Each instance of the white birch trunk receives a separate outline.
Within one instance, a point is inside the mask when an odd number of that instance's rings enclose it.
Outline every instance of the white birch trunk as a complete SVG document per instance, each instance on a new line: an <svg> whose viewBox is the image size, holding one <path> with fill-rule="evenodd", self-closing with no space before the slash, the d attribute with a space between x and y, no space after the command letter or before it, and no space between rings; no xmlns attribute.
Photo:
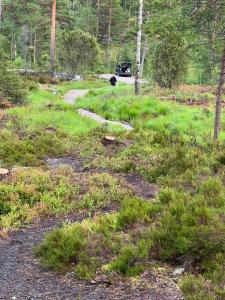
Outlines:
<svg viewBox="0 0 225 300"><path fill-rule="evenodd" d="M56 35L56 0L52 0L52 13L51 30L51 38L50 51L50 55L51 73L51 77L54 78L55 74L55 53Z"/></svg>
<svg viewBox="0 0 225 300"><path fill-rule="evenodd" d="M140 92L140 81L141 63L141 43L142 33L143 15L143 0L139 0L139 5L138 24L137 39L136 58L136 65L135 84L135 94L139 94Z"/></svg>

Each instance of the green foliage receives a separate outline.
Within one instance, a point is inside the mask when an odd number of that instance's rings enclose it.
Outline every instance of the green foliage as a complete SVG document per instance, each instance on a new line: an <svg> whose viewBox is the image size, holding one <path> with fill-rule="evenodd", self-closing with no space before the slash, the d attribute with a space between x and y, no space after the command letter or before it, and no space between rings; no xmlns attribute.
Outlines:
<svg viewBox="0 0 225 300"><path fill-rule="evenodd" d="M214 300L218 299L211 289L210 283L201 276L197 276L190 274L184 277L181 284L181 288L186 297L187 300Z"/></svg>
<svg viewBox="0 0 225 300"><path fill-rule="evenodd" d="M116 271L124 275L130 274L134 275L138 274L140 270L132 268L130 267L133 265L137 255L136 250L136 248L132 245L127 245L122 248L121 253L115 260L111 262L109 266L107 266L107 269L110 270Z"/></svg>
<svg viewBox="0 0 225 300"><path fill-rule="evenodd" d="M134 199L136 198L132 199L126 199L123 204L122 208L118 216L118 226L124 228L131 226L134 224L138 222L149 223L151 220L151 214L153 209L152 205L140 199Z"/></svg>
<svg viewBox="0 0 225 300"><path fill-rule="evenodd" d="M98 59L99 51L100 51L99 47L95 38L88 33L82 31L78 29L71 31L63 31L61 39L61 47L60 58L64 67L68 70L74 73L86 70L91 70L95 65Z"/></svg>
<svg viewBox="0 0 225 300"><path fill-rule="evenodd" d="M3 203L5 202L1 200L0 205L0 215L8 214L11 210L10 205L7 203Z"/></svg>
<svg viewBox="0 0 225 300"><path fill-rule="evenodd" d="M106 207L113 203L121 203L125 197L129 196L129 191L120 185L120 180L114 177L109 175L106 172L101 174L95 174L87 179L89 188L88 191L82 198L80 205L83 208L88 208L89 211L97 209Z"/></svg>
<svg viewBox="0 0 225 300"><path fill-rule="evenodd" d="M79 186L71 186L70 181L67 176L70 173L66 170L59 170L54 173L54 172L43 171L39 169L27 168L17 168L12 173L8 180L0 183L0 196L1 200L0 205L0 230L9 230L32 222L34 218L36 218L42 214L52 214L65 213L72 209L74 205L71 200L79 191Z"/></svg>
<svg viewBox="0 0 225 300"><path fill-rule="evenodd" d="M50 59L49 54L45 53L43 53L40 58L38 62L38 70L42 72L48 72L50 69Z"/></svg>
<svg viewBox="0 0 225 300"><path fill-rule="evenodd" d="M33 136L28 136L21 139L18 139L14 133L7 131L3 131L0 135L0 154L2 162L7 166L19 165L22 166L36 166L43 165L43 160L47 155L52 156L63 154L66 149L68 145L61 143L63 136L56 136L46 132L36 134Z"/></svg>
<svg viewBox="0 0 225 300"><path fill-rule="evenodd" d="M0 56L0 98L6 99L12 103L15 104L19 104L23 103L26 99L26 94L25 85L21 78L18 75L11 71L9 71L9 64L6 58L1 55Z"/></svg>
<svg viewBox="0 0 225 300"><path fill-rule="evenodd" d="M184 38L176 33L172 31L168 36L164 37L158 42L154 56L153 61L153 77L157 84L158 83L160 87L169 88L173 88L171 87L177 86L181 83L187 71L188 63L187 44Z"/></svg>
<svg viewBox="0 0 225 300"><path fill-rule="evenodd" d="M41 260L45 267L49 267L52 269L57 270L61 269L66 265L70 263L76 263L78 260L78 256L81 250L85 247L87 242L85 236L85 232L83 228L78 224L70 228L65 226L64 229L55 229L51 234L47 236L45 242L40 246L35 251L37 255L41 257Z"/></svg>
<svg viewBox="0 0 225 300"><path fill-rule="evenodd" d="M224 253L218 253L214 259L207 259L202 265L203 275L198 275L188 274L184 276L181 280L180 285L183 292L187 299L190 300L207 299L212 300L216 299L219 300L223 300L225 295L224 282L225 284L225 258Z"/></svg>
<svg viewBox="0 0 225 300"><path fill-rule="evenodd" d="M186 255L193 257L198 261L202 261L209 256L214 256L221 251L225 247L223 235L224 237L225 227L223 222L224 214L224 200L221 201L222 186L220 181L211 179L202 184L200 191L200 194L194 197L186 193L170 193L168 204L168 208L165 213L161 218L159 226L152 236L156 243L155 245L159 257L163 259L172 260L179 256ZM159 199L165 203L165 191L161 197ZM213 198L213 202L209 200ZM167 199L168 197L168 190L167 192Z"/></svg>

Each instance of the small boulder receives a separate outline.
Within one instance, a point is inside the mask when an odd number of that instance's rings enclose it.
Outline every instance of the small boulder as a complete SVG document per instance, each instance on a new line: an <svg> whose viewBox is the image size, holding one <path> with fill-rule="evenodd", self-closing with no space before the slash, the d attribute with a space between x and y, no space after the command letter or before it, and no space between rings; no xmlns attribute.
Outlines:
<svg viewBox="0 0 225 300"><path fill-rule="evenodd" d="M11 172L9 170L4 168L0 168L0 177L8 176L7 175Z"/></svg>
<svg viewBox="0 0 225 300"><path fill-rule="evenodd" d="M175 276L180 276L185 272L185 268L183 267L178 267L180 268L176 268L173 273L173 276L177 277Z"/></svg>

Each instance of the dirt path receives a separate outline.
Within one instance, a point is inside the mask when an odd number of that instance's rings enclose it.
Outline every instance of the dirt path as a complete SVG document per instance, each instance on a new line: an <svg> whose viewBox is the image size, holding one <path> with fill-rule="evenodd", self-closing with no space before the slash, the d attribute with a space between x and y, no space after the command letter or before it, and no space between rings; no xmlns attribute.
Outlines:
<svg viewBox="0 0 225 300"><path fill-rule="evenodd" d="M126 123L124 123L120 121L112 121L108 120L97 114L85 109L77 109L77 112L82 116L90 118L97 122L101 124L106 124L118 126L122 127L126 130L133 130L133 127L130 125ZM63 97L64 101L68 104L75 104L77 99L81 97L86 95L88 92L88 90L70 90L70 91L66 93Z"/></svg>
<svg viewBox="0 0 225 300"><path fill-rule="evenodd" d="M74 215L68 217L51 219L41 223L28 229L24 229L10 235L7 240L0 240L0 300L14 299L19 300L74 300L78 299L87 300L98 300L102 299L107 300L115 299L165 300L178 300L183 299L179 291L171 280L165 281L165 278L161 278L152 273L148 275L147 282L148 284L144 289L142 285L134 288L127 282L120 282L110 284L106 281L94 282L93 283L77 280L72 273L62 275L45 270L40 267L39 263L33 255L33 248L37 243L41 241L45 233L52 229L53 227L58 226L65 220L75 221L76 220L81 220L81 216Z"/></svg>
<svg viewBox="0 0 225 300"><path fill-rule="evenodd" d="M63 98L66 103L69 104L75 104L76 100L77 99L86 95L86 94L90 91L86 89L84 90L71 90L65 94Z"/></svg>
<svg viewBox="0 0 225 300"><path fill-rule="evenodd" d="M67 166L71 168L75 173L80 174L78 173L87 174L96 173L107 172L115 176L124 180L129 187L133 190L136 195L143 198L144 199L148 200L148 201L155 197L159 191L159 187L157 185L147 182L143 177L138 174L132 173L133 174L120 173L110 172L110 170L90 169L85 168L84 166L87 162L88 160L84 158L83 159L71 157L69 156L63 156L65 157L51 158L47 158L46 162L49 168L56 169L61 166Z"/></svg>
<svg viewBox="0 0 225 300"><path fill-rule="evenodd" d="M123 123L119 121L111 121L104 118L99 115L96 114L84 109L77 109L78 112L81 116L88 117L101 124L107 124L111 125L120 126L127 130L133 130L133 127L131 125Z"/></svg>

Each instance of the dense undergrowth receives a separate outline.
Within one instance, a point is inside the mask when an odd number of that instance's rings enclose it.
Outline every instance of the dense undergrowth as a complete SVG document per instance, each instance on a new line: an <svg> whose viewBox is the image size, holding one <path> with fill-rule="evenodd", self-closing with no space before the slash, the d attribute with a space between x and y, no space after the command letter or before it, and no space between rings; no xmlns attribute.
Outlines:
<svg viewBox="0 0 225 300"><path fill-rule="evenodd" d="M119 273L125 276L136 276L162 262L166 262L174 267L188 264L185 275L180 279L180 286L188 300L224 299L225 250L225 187L225 155L223 142L219 145L213 145L210 138L213 116L211 109L182 106L172 102L161 102L151 96L141 96L137 98L131 95L130 87L121 86L117 89L106 87L93 90L82 100L78 100L77 106L91 109L110 119L120 119L129 122L135 126L135 130L131 132L113 132L117 142L107 146L102 145L102 138L109 133L109 128L101 128L80 118L81 127L73 107L62 104L61 98L44 91L33 91L28 107L12 108L9 112L13 117L0 136L1 166L41 166L46 156L58 156L67 154L85 159L85 169L95 169L94 173L75 174L67 169L51 171L38 169L32 174L29 169L13 174L1 182L0 225L3 231L23 225L44 214L65 213L74 210L83 212L88 218L74 224L68 224L49 233L35 251L45 266L58 271L72 271L81 278L89 279L100 273L112 274ZM154 200L138 198L118 176L108 174L113 173L138 173L150 182L154 182L162 189Z"/></svg>
<svg viewBox="0 0 225 300"><path fill-rule="evenodd" d="M0 183L0 236L5 234L10 230L15 229L30 223L35 219L48 215L67 213L73 210L79 214L80 210L85 214L90 215L97 211L112 210L117 208L121 200L128 196L132 195L132 191L128 189L124 183L117 178L107 174L93 174L82 177L82 175L73 173L70 168L62 167L50 171L37 168L15 168L11 171L11 175Z"/></svg>
<svg viewBox="0 0 225 300"><path fill-rule="evenodd" d="M209 145L194 145L190 142L183 140L182 136L178 137L168 134L151 133L143 135L131 134L128 140L133 142L128 146L123 146L117 151L112 147L108 153L99 153L94 164L100 168L126 172L137 172L145 176L148 180L157 182L162 188L158 197L151 202L138 198L128 196L121 200L121 208L115 213L87 220L59 229L48 235L37 251L44 265L57 270L72 269L78 276L90 279L97 272L118 272L124 275L134 276L147 269L152 259L159 261L165 261L175 265L181 265L187 261L191 261L188 271L196 275L186 275L181 284L182 289L189 299L224 299L224 258L225 234L224 213L225 209L224 168L224 152ZM94 198L97 206L98 198ZM196 282L196 287L191 283ZM66 255L62 254L67 251ZM210 288L210 296L208 292Z"/></svg>

